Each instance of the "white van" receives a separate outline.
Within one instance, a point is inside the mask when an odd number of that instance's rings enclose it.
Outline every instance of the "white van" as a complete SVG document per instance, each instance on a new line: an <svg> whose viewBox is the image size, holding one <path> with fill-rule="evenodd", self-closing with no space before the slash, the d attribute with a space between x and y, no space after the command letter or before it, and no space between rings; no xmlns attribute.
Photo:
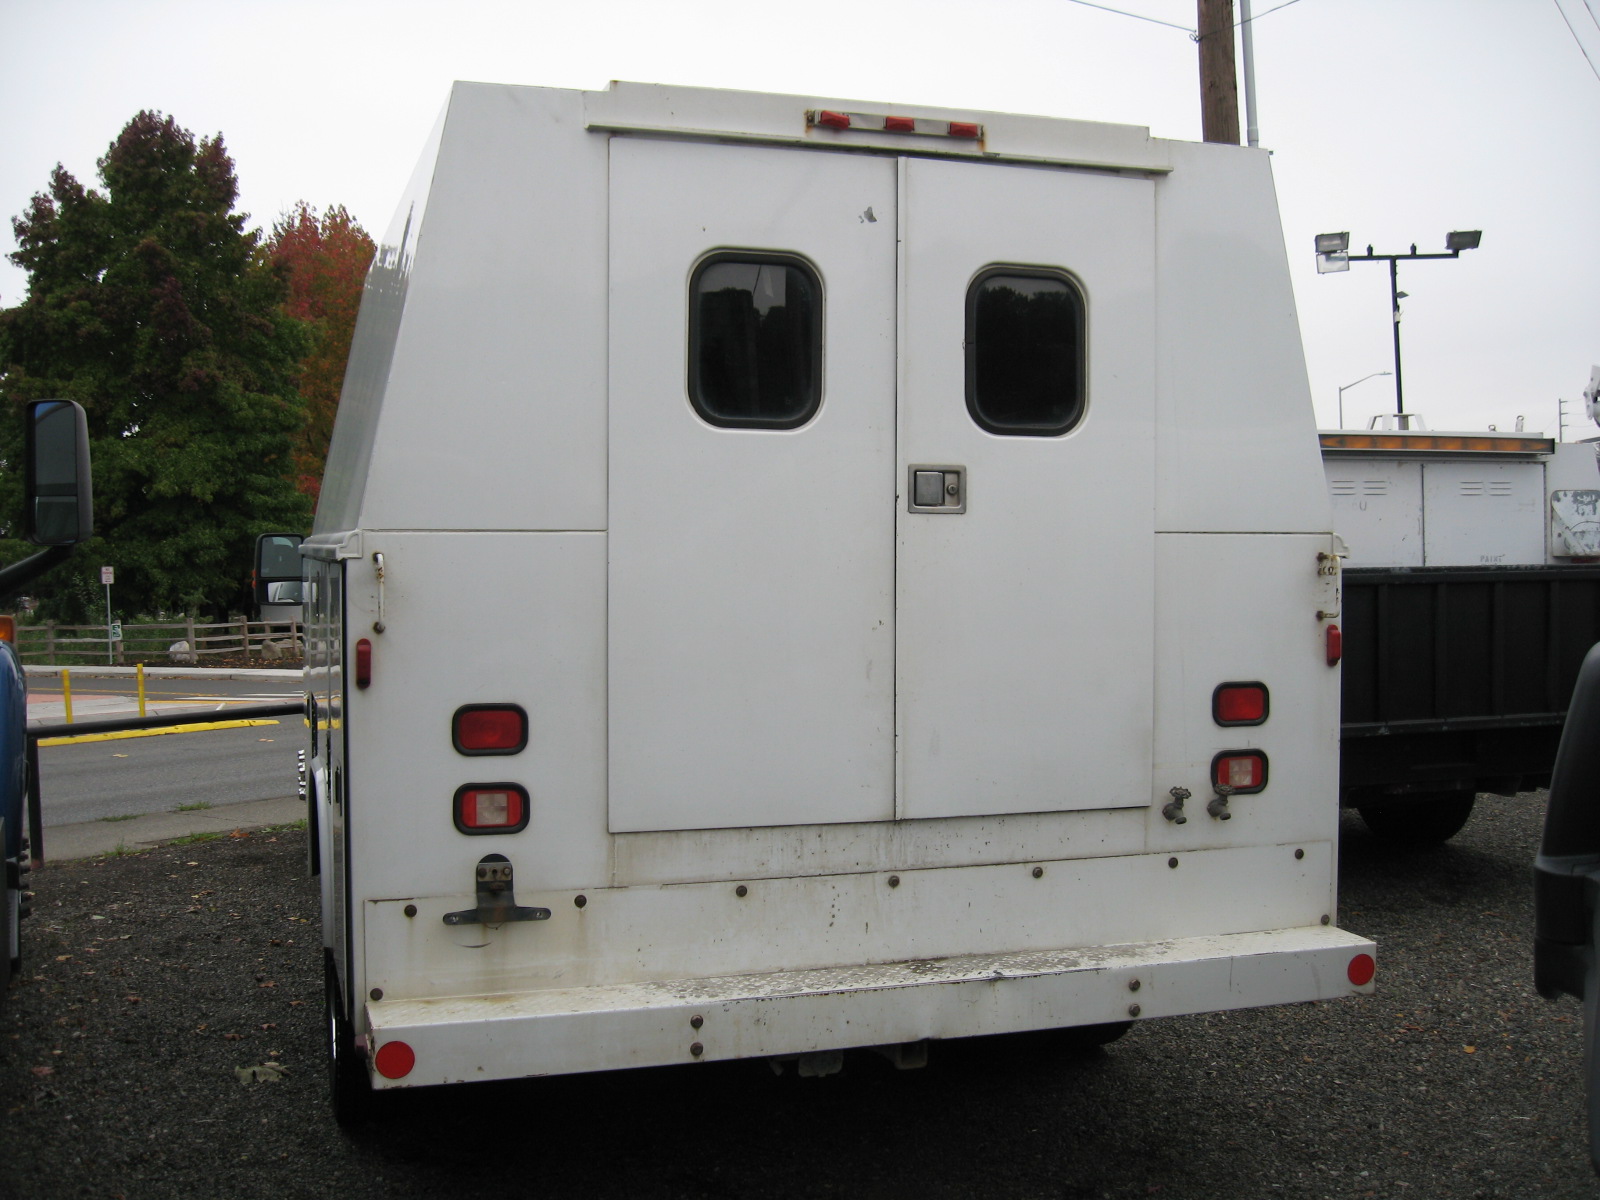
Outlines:
<svg viewBox="0 0 1600 1200"><path fill-rule="evenodd" d="M1339 578L1330 515L1267 156L1262 151L1154 140L1141 128L910 106L620 84L600 93L458 83L370 272L306 565L313 730L308 773L323 893L336 1109L359 1118L375 1089L760 1056L829 1072L847 1047L880 1047L910 1065L932 1040L1053 1027L1103 1041L1137 1019L1369 992L1373 944L1336 927Z"/></svg>

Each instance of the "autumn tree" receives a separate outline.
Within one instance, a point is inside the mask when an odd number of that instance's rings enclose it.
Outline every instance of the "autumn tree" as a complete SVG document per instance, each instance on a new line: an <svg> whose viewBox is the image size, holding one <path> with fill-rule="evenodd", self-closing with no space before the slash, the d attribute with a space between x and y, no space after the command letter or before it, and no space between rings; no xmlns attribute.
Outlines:
<svg viewBox="0 0 1600 1200"><path fill-rule="evenodd" d="M286 284L259 256L259 236L233 208L239 189L221 134L198 140L169 117L147 110L130 121L97 164L101 190L87 189L60 165L13 225L19 248L9 258L29 273L25 302L0 314L0 459L17 463L23 401L51 397L75 399L86 408L93 445L97 538L38 585L50 614L79 620L96 611L100 593L84 564L117 566L116 600L131 616L167 607L221 613L241 603L257 533L307 527L311 505L294 484L294 440L303 425L304 404L293 381L311 340L300 322L285 312ZM0 473L0 518L16 513L21 488L15 472ZM0 543L0 554L18 559L24 547L15 541Z"/></svg>
<svg viewBox="0 0 1600 1200"><path fill-rule="evenodd" d="M264 246L264 256L282 272L289 288L286 311L308 324L312 340L310 349L299 365L296 381L307 411L295 450L297 487L314 500L318 495L366 274L375 249L373 240L342 206L331 207L319 218L316 209L301 201L275 224Z"/></svg>

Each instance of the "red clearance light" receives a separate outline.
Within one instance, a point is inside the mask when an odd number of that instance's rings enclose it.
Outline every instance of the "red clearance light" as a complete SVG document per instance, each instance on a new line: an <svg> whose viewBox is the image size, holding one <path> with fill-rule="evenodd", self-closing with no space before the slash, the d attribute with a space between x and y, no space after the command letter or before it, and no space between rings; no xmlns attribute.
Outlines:
<svg viewBox="0 0 1600 1200"><path fill-rule="evenodd" d="M400 1079L409 1074L415 1066L416 1056L414 1050L407 1043L400 1041L388 1041L379 1047L374 1057L374 1066L378 1073L389 1079Z"/></svg>
<svg viewBox="0 0 1600 1200"><path fill-rule="evenodd" d="M15 644L16 638L15 619L10 616L0 616L0 641Z"/></svg>
<svg viewBox="0 0 1600 1200"><path fill-rule="evenodd" d="M530 813L528 793L518 784L465 784L455 792L453 803L453 820L458 831L465 834L494 834L519 832L527 826Z"/></svg>
<svg viewBox="0 0 1600 1200"><path fill-rule="evenodd" d="M1362 953L1354 956L1350 961L1347 968L1347 975L1351 983L1358 987L1364 986L1371 982L1375 975L1376 966L1374 958L1370 954Z"/></svg>
<svg viewBox="0 0 1600 1200"><path fill-rule="evenodd" d="M516 704L476 704L463 706L456 711L452 720L452 741L457 752L467 756L516 754L526 747L528 736L528 719L525 711Z"/></svg>
<svg viewBox="0 0 1600 1200"><path fill-rule="evenodd" d="M1228 786L1234 794L1253 794L1263 791L1267 782L1267 760L1263 752L1239 750L1222 752L1213 759L1211 774L1213 786Z"/></svg>
<svg viewBox="0 0 1600 1200"><path fill-rule="evenodd" d="M851 118L849 114L830 110L818 110L815 120L817 124L835 128L851 128Z"/></svg>
<svg viewBox="0 0 1600 1200"><path fill-rule="evenodd" d="M1342 633L1339 626L1335 624L1331 624L1326 627L1326 662L1329 667L1338 665L1342 659Z"/></svg>
<svg viewBox="0 0 1600 1200"><path fill-rule="evenodd" d="M1269 696L1267 687L1259 682L1232 682L1219 685L1213 693L1213 719L1220 726L1248 726L1264 724L1269 714Z"/></svg>
<svg viewBox="0 0 1600 1200"><path fill-rule="evenodd" d="M916 132L916 123L914 118L907 117L887 116L884 122L885 130L893 132Z"/></svg>
<svg viewBox="0 0 1600 1200"><path fill-rule="evenodd" d="M978 139L981 134L981 127L976 122L949 122L948 132L950 136L969 139Z"/></svg>
<svg viewBox="0 0 1600 1200"><path fill-rule="evenodd" d="M357 687L365 689L370 685L372 678L372 642L364 637L357 642L355 650L355 680Z"/></svg>

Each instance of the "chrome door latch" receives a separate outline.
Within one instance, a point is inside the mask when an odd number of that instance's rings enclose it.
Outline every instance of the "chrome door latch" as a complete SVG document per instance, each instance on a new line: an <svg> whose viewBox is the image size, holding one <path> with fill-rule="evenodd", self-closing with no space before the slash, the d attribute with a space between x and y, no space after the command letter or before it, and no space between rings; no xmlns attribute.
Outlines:
<svg viewBox="0 0 1600 1200"><path fill-rule="evenodd" d="M482 858L475 869L477 907L444 914L443 923L453 926L476 924L495 926L508 922L549 920L552 912L546 908L518 906L513 889L513 867L505 855L494 853Z"/></svg>
<svg viewBox="0 0 1600 1200"><path fill-rule="evenodd" d="M966 511L966 472L964 467L955 465L914 464L908 467L908 510L913 513L959 514Z"/></svg>

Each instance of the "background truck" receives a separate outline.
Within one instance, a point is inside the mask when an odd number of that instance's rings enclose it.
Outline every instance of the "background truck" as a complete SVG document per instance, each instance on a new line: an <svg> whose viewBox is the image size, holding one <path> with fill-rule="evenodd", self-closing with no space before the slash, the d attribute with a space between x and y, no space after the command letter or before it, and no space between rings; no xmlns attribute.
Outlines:
<svg viewBox="0 0 1600 1200"><path fill-rule="evenodd" d="M340 1121L361 1120L377 1089L746 1057L832 1072L846 1049L873 1046L912 1066L936 1039L1047 1028L1104 1040L1139 1018L1343 996L1372 989L1373 945L1336 925L1336 551L1267 155L1250 149L1160 141L1139 128L899 105L620 84L600 93L458 83L369 274L313 532L303 543L311 732L307 780L322 888L331 1074Z"/></svg>
<svg viewBox="0 0 1600 1200"><path fill-rule="evenodd" d="M1563 443L1530 433L1457 433L1377 429L1320 435L1336 528L1348 544L1341 621L1344 655L1340 768L1343 802L1357 808L1374 833L1400 843L1423 845L1445 840L1465 825L1478 793L1512 794L1548 785L1569 697L1585 654L1600 638L1600 479L1594 442Z"/></svg>
<svg viewBox="0 0 1600 1200"><path fill-rule="evenodd" d="M73 545L92 537L92 486L85 416L80 406L70 401L47 400L28 403L26 420L23 537L47 548L0 571L0 597L11 596L68 555ZM28 912L24 878L30 867L24 822L29 783L26 680L14 643L14 625L11 618L0 618L0 846L3 850L3 896L0 900L0 1004L20 964L20 920Z"/></svg>

